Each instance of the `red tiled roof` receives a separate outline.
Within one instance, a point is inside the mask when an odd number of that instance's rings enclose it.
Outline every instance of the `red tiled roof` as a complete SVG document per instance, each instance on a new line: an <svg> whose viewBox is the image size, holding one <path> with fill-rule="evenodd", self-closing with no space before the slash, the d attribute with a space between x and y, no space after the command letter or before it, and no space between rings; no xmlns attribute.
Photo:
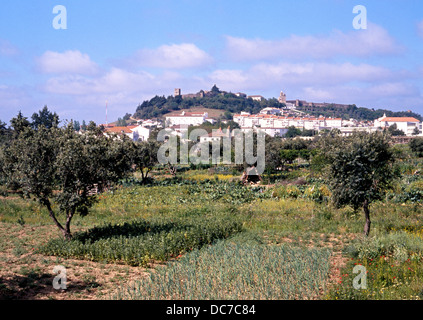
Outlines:
<svg viewBox="0 0 423 320"><path fill-rule="evenodd" d="M133 132L129 129L136 127L137 126L133 126L129 127L117 127L105 128L106 133L107 132L114 133L120 133L124 132L125 133L131 133Z"/></svg>
<svg viewBox="0 0 423 320"><path fill-rule="evenodd" d="M385 117L380 120L380 121L391 122L420 122L419 120L413 117Z"/></svg>

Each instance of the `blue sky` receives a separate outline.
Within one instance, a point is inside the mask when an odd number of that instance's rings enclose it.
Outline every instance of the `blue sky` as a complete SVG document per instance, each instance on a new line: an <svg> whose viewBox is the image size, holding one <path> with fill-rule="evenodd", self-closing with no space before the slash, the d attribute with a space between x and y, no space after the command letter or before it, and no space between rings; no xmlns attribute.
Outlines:
<svg viewBox="0 0 423 320"><path fill-rule="evenodd" d="M63 119L93 120L99 123L105 123L105 105L108 100L109 121L122 117L126 112L133 113L139 103L156 95L173 95L173 88L182 88L183 93L197 92L202 89L208 90L215 84L222 90L262 95L267 98L277 97L282 89L289 99L302 99L307 101L349 103L370 108L384 108L394 110L410 110L423 114L423 2L419 0L356 1L344 0L300 0L296 1L242 0L124 0L120 1L44 0L2 0L0 6L0 120L7 122L21 110L28 117L46 105ZM57 4L66 7L67 30L58 30L53 27L53 9ZM367 11L367 29L356 30L353 26L355 5L364 5Z"/></svg>

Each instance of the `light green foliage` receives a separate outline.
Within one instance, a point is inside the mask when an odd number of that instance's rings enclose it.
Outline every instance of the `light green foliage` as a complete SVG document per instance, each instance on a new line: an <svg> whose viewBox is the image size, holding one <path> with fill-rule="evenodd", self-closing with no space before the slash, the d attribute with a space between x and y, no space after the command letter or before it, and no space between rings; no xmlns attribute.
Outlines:
<svg viewBox="0 0 423 320"><path fill-rule="evenodd" d="M374 259L382 255L386 256L391 255L395 259L399 261L404 261L413 256L419 259L423 257L423 240L421 231L417 234L402 230L389 233L388 234L373 238L368 241L363 241L354 245L353 249L349 249L349 253L361 259L367 258L368 259Z"/></svg>

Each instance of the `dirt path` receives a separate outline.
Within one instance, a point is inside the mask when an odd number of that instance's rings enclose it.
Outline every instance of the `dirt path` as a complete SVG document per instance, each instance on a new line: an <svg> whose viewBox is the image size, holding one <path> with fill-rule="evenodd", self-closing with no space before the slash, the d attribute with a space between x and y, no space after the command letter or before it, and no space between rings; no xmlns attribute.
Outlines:
<svg viewBox="0 0 423 320"><path fill-rule="evenodd" d="M22 226L13 224L0 223L0 300L42 300L46 299L69 300L89 300L110 299L121 286L144 277L148 275L145 268L132 267L124 265L110 264L45 256L35 253L36 246L43 242L39 239L46 239L53 236L57 236L51 226L39 227ZM53 272L54 266L64 266L66 270L67 290L57 290L53 288L53 279L58 275Z"/></svg>

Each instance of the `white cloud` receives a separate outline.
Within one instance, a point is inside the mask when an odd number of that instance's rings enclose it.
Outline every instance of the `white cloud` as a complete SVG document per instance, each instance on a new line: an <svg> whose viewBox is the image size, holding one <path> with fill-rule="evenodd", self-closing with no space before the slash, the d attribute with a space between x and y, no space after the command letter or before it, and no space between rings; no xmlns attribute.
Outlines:
<svg viewBox="0 0 423 320"><path fill-rule="evenodd" d="M253 66L247 70L217 70L211 73L209 77L212 82L219 83L222 87L237 91L236 87L249 88L265 89L269 87L279 86L294 85L308 86L317 84L332 85L342 83L358 82L369 83L380 81L385 81L394 78L397 74L383 67L375 66L369 64L335 63L314 62L300 63L287 63L286 62L277 64L261 63Z"/></svg>
<svg viewBox="0 0 423 320"><path fill-rule="evenodd" d="M204 51L198 48L196 45L188 43L181 44L163 45L155 49L141 49L130 59L132 64L142 67L147 67L171 69L179 69L199 67L209 65L213 60L211 56Z"/></svg>
<svg viewBox="0 0 423 320"><path fill-rule="evenodd" d="M302 36L292 35L287 38L279 40L249 39L226 36L226 49L229 56L233 59L239 61L288 58L299 59L307 58L322 59L341 55L346 56L364 57L376 55L394 54L400 52L402 49L383 27L369 22L367 30L356 30L346 33L336 30L329 35L321 36Z"/></svg>
<svg viewBox="0 0 423 320"><path fill-rule="evenodd" d="M98 72L99 68L97 64L90 59L89 55L84 54L77 50L70 50L62 53L50 51L46 51L42 56L37 58L36 60L39 70L44 73L71 74L94 74Z"/></svg>
<svg viewBox="0 0 423 320"><path fill-rule="evenodd" d="M90 77L79 75L66 75L50 78L44 86L44 90L49 93L73 95L85 95L101 93L132 92L142 90L143 88L152 86L154 82L154 76L151 75L145 72L134 73L118 68L112 68L109 72L97 77Z"/></svg>
<svg viewBox="0 0 423 320"><path fill-rule="evenodd" d="M395 106L405 108L409 108L416 105L421 105L423 101L418 88L414 85L401 82L388 82L383 83L360 85L361 86L344 84L328 86L315 84L317 85L305 87L298 93L302 98L308 101L319 102L329 102L348 103L360 105L372 108L389 108Z"/></svg>
<svg viewBox="0 0 423 320"><path fill-rule="evenodd" d="M185 79L180 73L172 71L166 71L159 74L151 74L143 71L135 72L128 71L120 68L112 68L104 73L91 76L70 74L65 74L52 77L46 81L39 91L55 101L61 101L61 106L67 110L63 114L63 118L74 119L89 118L83 114L91 114L91 119L100 122L105 122L105 101L108 100L109 110L109 121L113 121L127 112L131 113L135 112L136 107L145 100L150 99L156 95L171 95L175 87L175 83L182 84L185 90L192 79Z"/></svg>

